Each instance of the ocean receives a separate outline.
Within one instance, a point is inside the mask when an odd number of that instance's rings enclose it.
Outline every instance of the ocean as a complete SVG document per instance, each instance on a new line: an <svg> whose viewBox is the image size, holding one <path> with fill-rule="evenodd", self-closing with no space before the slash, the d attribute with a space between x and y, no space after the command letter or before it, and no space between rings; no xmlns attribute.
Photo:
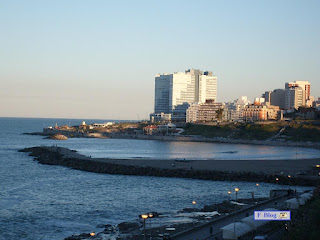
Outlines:
<svg viewBox="0 0 320 240"><path fill-rule="evenodd" d="M155 211L172 217L167 219L168 223L176 221L182 221L187 219L177 219L173 217L177 211L187 207L192 207L192 200L196 201L199 208L207 204L220 202L229 198L227 192L236 187L240 188L238 197L250 197L253 190L258 197L267 197L270 190L279 187L273 184L261 183L258 189L254 183L242 182L221 182L187 179L99 174L80 171L59 166L41 165L25 153L17 152L21 148L45 145L56 145L76 150L83 154L95 157L132 158L193 159L230 159L279 158L283 159L310 158L317 156L320 151L311 149L298 148L291 151L283 147L275 147L223 144L207 143L167 142L146 140L73 138L63 141L47 139L41 136L26 135L22 133L39 132L44 127L57 125L79 125L83 121L78 119L38 119L16 118L0 118L0 233L0 239L20 240L25 239L35 240L42 239L58 240L76 234L95 231L102 231L101 225L108 224L117 224L124 221L134 221L138 219L138 215L146 212ZM86 123L103 122L102 120L94 120L86 119ZM310 188L296 187L301 191Z"/></svg>

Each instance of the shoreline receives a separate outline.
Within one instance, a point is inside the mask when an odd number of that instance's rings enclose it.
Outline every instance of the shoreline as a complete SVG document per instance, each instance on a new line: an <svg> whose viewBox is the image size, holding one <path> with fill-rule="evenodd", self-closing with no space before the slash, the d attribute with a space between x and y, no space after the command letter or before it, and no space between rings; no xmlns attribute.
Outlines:
<svg viewBox="0 0 320 240"><path fill-rule="evenodd" d="M33 156L36 161L43 164L64 166L79 170L100 173L126 175L185 178L194 179L220 181L238 181L263 182L292 185L313 186L319 185L320 181L317 170L311 167L320 163L320 159L282 160L190 160L184 161L174 160L169 160L131 159L92 158L80 154L74 150L60 147L50 147L42 146L40 147L26 148L19 151L24 152L28 152L30 156ZM309 175L303 176L299 176L294 174L304 171ZM296 164L289 164L292 160ZM291 175L289 179L287 175Z"/></svg>
<svg viewBox="0 0 320 240"><path fill-rule="evenodd" d="M285 175L281 175L258 170L257 166L263 162L264 166L270 166L271 161L278 164L273 165L277 171L282 170L283 166L289 167L296 164L287 165L289 160L278 161L270 160L267 163L260 160L214 160L203 161L192 160L188 161L162 160L136 159L132 160L103 158L93 158L79 154L77 151L55 146L42 146L22 149L18 152L26 152L41 164L55 165L59 165L79 170L99 173L143 176L166 177L171 177L219 181L237 181L260 182L274 183L284 185L317 186L320 182L320 177L315 178L311 178L303 176L294 176L290 179ZM200 210L205 216L205 212L217 211L221 207L223 209L228 212L223 216L215 215L208 223L206 218L202 219L195 217L196 223L189 223L173 224L169 227L175 229L174 232L167 231L167 226L160 226L152 229L155 235L157 232L168 233L174 239L192 239L192 234L198 232L221 221L227 220L231 217L230 221L234 219L229 213L241 215L245 212L254 210L265 201L261 199L259 204L247 205L248 208L232 211L230 205L226 205L225 200L221 203L211 204L200 209L182 209L184 213L189 212L193 215ZM118 227L123 226L129 230L125 234L131 239L141 239L141 231L137 227L139 223L136 222L131 232L130 228L131 222L124 222L116 225ZM92 239L88 233L75 235L65 238L66 240L85 239ZM105 231L97 233L97 236L112 234L114 227L110 225L105 225ZM229 170L223 171L213 170L218 167L213 163L219 162ZM230 172L231 165L227 163L231 162L238 163ZM301 163L304 163L304 167L309 166L308 160L302 160ZM274 198L264 200L273 204ZM248 171L243 171L240 166L244 167ZM191 169L188 164L193 164ZM318 162L320 159L312 159ZM277 176L278 181L274 180ZM119 239L128 239L125 237ZM296 162L300 160L292 160ZM171 165L175 162L175 166Z"/></svg>
<svg viewBox="0 0 320 240"><path fill-rule="evenodd" d="M60 134L64 135L69 138L100 138L104 139L108 138L121 139L129 139L152 140L166 141L197 142L219 143L232 144L259 145L270 146L292 147L293 148L297 147L306 148L320 149L320 142L293 142L273 140L251 140L239 139L225 138L219 137L213 138L205 137L197 135L170 135L166 136L154 135L134 134L118 133L88 133L76 132L64 130L50 130L50 132L43 132L23 133L29 135L51 136L55 134Z"/></svg>

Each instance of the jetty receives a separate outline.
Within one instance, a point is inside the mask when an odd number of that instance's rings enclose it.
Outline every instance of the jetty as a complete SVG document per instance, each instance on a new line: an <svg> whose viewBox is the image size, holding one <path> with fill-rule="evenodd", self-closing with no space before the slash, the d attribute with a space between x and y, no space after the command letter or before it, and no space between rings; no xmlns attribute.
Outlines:
<svg viewBox="0 0 320 240"><path fill-rule="evenodd" d="M264 182L280 184L314 186L319 185L319 169L315 166L319 166L320 159L284 160L195 160L181 161L174 159L169 160L155 159L123 159L101 158L94 158L82 155L74 150L55 146L40 146L38 147L26 148L19 151L30 153L39 163L51 165L59 165L90 172L110 174L170 177L220 181L237 181ZM298 175L302 172L306 173L306 175ZM290 164L292 160L296 164Z"/></svg>

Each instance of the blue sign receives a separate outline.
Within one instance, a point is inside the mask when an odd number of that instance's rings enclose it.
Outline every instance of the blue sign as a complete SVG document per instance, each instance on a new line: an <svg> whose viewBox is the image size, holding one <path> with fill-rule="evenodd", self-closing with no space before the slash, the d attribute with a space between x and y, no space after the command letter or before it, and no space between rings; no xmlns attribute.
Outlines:
<svg viewBox="0 0 320 240"><path fill-rule="evenodd" d="M271 211L273 210L267 211L268 210L264 211L254 211L254 220L265 220L282 221L290 221L291 219L291 212L289 211Z"/></svg>

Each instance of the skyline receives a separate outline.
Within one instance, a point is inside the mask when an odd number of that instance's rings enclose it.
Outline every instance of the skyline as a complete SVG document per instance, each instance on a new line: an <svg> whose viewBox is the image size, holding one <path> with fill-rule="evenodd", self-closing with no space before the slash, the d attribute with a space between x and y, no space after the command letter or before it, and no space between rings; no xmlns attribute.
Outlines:
<svg viewBox="0 0 320 240"><path fill-rule="evenodd" d="M218 77L218 102L232 101L241 96L247 96L251 101L266 91L283 88L286 82L305 80L311 82L311 96L320 97L319 65L320 41L320 32L318 28L320 17L317 13L320 3L316 1L280 1L257 2L253 1L237 2L199 1L195 2L179 1L152 2L148 1L131 2L85 1L57 1L50 3L39 1L0 1L0 26L2 30L0 64L0 117L90 118L99 119L147 119L154 107L154 76L159 73L183 72L190 68L212 71Z"/></svg>

